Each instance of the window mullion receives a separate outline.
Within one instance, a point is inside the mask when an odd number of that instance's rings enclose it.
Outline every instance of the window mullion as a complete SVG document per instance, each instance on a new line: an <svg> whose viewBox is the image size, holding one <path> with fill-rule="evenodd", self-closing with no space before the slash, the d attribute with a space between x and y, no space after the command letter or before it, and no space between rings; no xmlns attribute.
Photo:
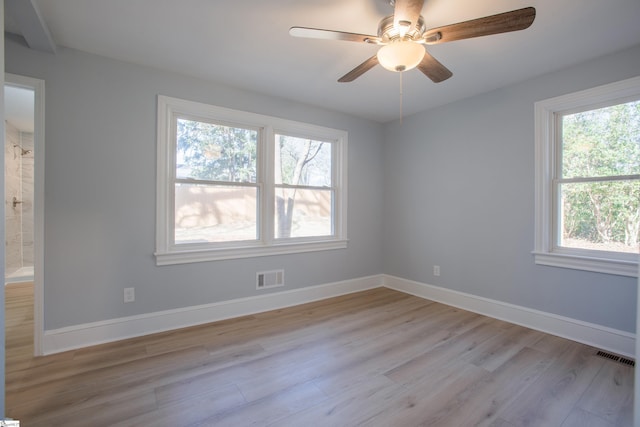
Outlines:
<svg viewBox="0 0 640 427"><path fill-rule="evenodd" d="M275 196L274 181L275 151L274 147L275 141L275 134L272 126L267 126L263 129L261 141L262 155L260 163L261 166L259 174L261 183L261 194L260 231L260 239L266 245L272 245L274 240L274 214Z"/></svg>
<svg viewBox="0 0 640 427"><path fill-rule="evenodd" d="M551 250L555 249L560 246L560 238L562 231L562 216L563 218L562 207L561 184L556 178L552 182L552 214L551 246Z"/></svg>
<svg viewBox="0 0 640 427"><path fill-rule="evenodd" d="M341 204L341 198L338 193L338 189L336 183L342 182L342 177L340 175L342 171L342 162L346 161L341 156L341 152L338 148L338 144L334 143L332 146L332 155L331 186L332 194L331 201L332 205L331 209L339 214L333 216L331 226L332 232L335 236L341 234L345 225L343 219L340 214L342 208Z"/></svg>
<svg viewBox="0 0 640 427"><path fill-rule="evenodd" d="M560 238L562 231L562 198L560 189L562 176L563 147L562 132L562 114L553 113L553 119L554 121L553 126L552 139L551 143L552 147L551 151L552 155L551 162L553 174L551 178L552 192L551 190L552 198L551 205L552 209L551 218L551 237L550 235L551 250L557 249L560 245Z"/></svg>
<svg viewBox="0 0 640 427"><path fill-rule="evenodd" d="M578 183L599 182L622 181L640 180L640 175L613 175L609 176L589 177L564 178L555 180L559 183Z"/></svg>
<svg viewBox="0 0 640 427"><path fill-rule="evenodd" d="M197 185L220 186L227 186L250 187L259 187L258 183L248 182L222 181L205 180L186 178L188 179L180 178L176 178L173 182L180 184L193 184Z"/></svg>
<svg viewBox="0 0 640 427"><path fill-rule="evenodd" d="M280 184L275 184L273 185L277 188L291 189L312 190L331 190L335 189L333 187L325 186L316 186L302 185Z"/></svg>
<svg viewBox="0 0 640 427"><path fill-rule="evenodd" d="M177 123L179 115L175 111L171 111L170 117L169 132L170 143L168 147L167 160L167 166L170 179L170 185L167 189L167 196L169 201L166 212L167 218L167 243L168 247L174 247L176 243L175 236L175 227L176 215L175 211L176 205L176 200L175 189L177 181L176 171L177 157L176 151L177 145Z"/></svg>

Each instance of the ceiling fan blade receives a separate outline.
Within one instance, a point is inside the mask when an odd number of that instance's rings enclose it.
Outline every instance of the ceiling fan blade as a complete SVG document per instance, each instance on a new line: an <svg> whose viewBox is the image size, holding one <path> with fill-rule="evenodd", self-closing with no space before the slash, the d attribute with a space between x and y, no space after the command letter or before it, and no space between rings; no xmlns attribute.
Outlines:
<svg viewBox="0 0 640 427"><path fill-rule="evenodd" d="M338 82L344 83L345 82L351 82L375 66L379 63L378 60L377 55L375 55L368 59L359 65L339 79Z"/></svg>
<svg viewBox="0 0 640 427"><path fill-rule="evenodd" d="M296 37L312 38L319 39L336 40L369 43L377 44L382 41L378 36L353 33L329 30L303 27L292 27L289 31L290 35Z"/></svg>
<svg viewBox="0 0 640 427"><path fill-rule="evenodd" d="M435 44L508 32L522 30L528 28L533 22L537 13L533 6L521 9L512 11L471 20L432 29L425 32L423 36L427 44Z"/></svg>
<svg viewBox="0 0 640 427"><path fill-rule="evenodd" d="M435 83L441 82L451 77L453 73L425 50L425 54L422 60L417 67L421 71Z"/></svg>
<svg viewBox="0 0 640 427"><path fill-rule="evenodd" d="M394 26L402 35L410 29L414 27L417 23L421 13L424 1L425 0L395 0L394 15ZM400 30L403 28L407 28L404 32Z"/></svg>

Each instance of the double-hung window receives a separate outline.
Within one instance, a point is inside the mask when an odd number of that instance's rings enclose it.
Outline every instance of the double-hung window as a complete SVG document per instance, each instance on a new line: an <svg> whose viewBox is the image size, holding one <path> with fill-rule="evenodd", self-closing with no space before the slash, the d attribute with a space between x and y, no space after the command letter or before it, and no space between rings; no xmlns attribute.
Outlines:
<svg viewBox="0 0 640 427"><path fill-rule="evenodd" d="M158 265L346 248L346 174L347 134L343 131L167 97L158 96L158 142L156 259Z"/></svg>
<svg viewBox="0 0 640 427"><path fill-rule="evenodd" d="M536 263L541 264L637 277L640 242L640 77L536 103L536 222L535 255Z"/></svg>

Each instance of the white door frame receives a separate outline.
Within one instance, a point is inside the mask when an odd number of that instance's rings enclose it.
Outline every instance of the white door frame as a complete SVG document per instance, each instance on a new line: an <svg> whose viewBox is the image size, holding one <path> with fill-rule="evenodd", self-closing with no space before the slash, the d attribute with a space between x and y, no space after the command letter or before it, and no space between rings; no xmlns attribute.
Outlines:
<svg viewBox="0 0 640 427"><path fill-rule="evenodd" d="M34 91L34 356L43 355L42 342L44 331L44 209L44 184L45 144L44 124L45 106L44 80L13 74L5 73L5 85L30 89Z"/></svg>

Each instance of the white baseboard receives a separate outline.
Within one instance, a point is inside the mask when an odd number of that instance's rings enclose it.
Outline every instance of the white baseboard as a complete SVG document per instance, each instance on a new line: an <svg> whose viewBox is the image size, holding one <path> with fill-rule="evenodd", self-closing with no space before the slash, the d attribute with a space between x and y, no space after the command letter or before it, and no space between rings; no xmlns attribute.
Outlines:
<svg viewBox="0 0 640 427"><path fill-rule="evenodd" d="M382 287L382 275L376 275L333 283L285 291L215 303L189 307L78 325L52 330L45 331L43 335L42 348L44 355L56 353L104 343L213 322L287 307L370 289Z"/></svg>
<svg viewBox="0 0 640 427"><path fill-rule="evenodd" d="M43 335L42 348L44 355L130 338L228 319L297 305L383 286L413 295L537 330L586 344L631 358L635 358L635 334L532 309L387 275L376 275L361 278L221 302L133 316L45 331Z"/></svg>
<svg viewBox="0 0 640 427"><path fill-rule="evenodd" d="M485 298L392 276L384 275L383 280L385 287L487 316L579 342L631 358L635 358L635 334L606 327L524 307Z"/></svg>

